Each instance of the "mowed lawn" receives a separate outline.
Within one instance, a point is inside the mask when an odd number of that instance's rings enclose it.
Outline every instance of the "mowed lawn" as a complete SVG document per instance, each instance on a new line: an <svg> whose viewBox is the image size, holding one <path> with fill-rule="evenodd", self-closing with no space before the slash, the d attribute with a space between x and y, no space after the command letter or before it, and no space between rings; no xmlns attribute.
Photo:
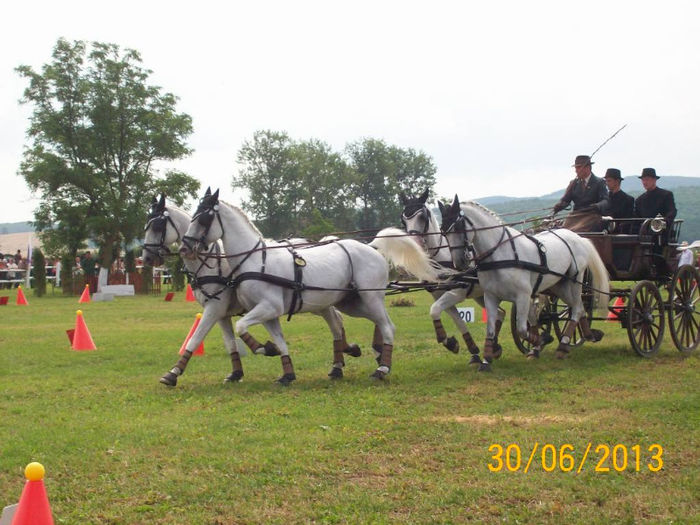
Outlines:
<svg viewBox="0 0 700 525"><path fill-rule="evenodd" d="M24 485L23 468L34 460L46 466L45 483L56 523L173 524L288 523L463 523L467 522L548 523L697 523L700 512L700 362L697 351L686 359L674 348L668 333L658 356L647 360L637 357L617 323L595 322L607 335L601 343L585 345L565 361L555 360L550 346L538 361L528 361L514 348L507 323L501 338L506 350L491 373L479 373L467 365L468 353L451 354L435 342L428 308L431 298L425 293L409 294L416 306L388 308L397 328L391 379L380 384L368 378L376 366L370 347L372 328L368 321L346 318L348 340L361 344L363 357L346 359L345 378L334 382L327 378L333 354L330 334L321 318L306 314L282 322L298 378L288 389L273 382L281 373L280 358L244 357L245 379L239 384L222 384L231 367L216 326L205 341L205 356L195 357L176 388L166 388L157 381L177 361L177 353L200 308L178 293L171 304L158 297L123 297L112 302L77 305L77 298L56 295L38 299L28 294L29 306L15 306L12 291L9 305L0 308L0 507L16 503ZM65 330L72 328L79 305L99 350L91 352L71 352ZM482 343L485 324L472 323L474 339ZM258 326L252 333L265 342L266 334ZM452 323L444 316L445 327L454 335ZM498 458L498 444L510 452Z"/></svg>

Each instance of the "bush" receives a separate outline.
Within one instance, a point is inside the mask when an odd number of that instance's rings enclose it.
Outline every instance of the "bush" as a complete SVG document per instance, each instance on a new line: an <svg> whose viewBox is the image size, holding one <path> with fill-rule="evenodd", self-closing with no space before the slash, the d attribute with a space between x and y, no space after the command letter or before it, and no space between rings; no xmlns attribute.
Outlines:
<svg viewBox="0 0 700 525"><path fill-rule="evenodd" d="M31 264L32 266L32 273L34 278L33 283L34 296L41 297L46 294L46 265L45 258L41 249L38 248L33 251Z"/></svg>
<svg viewBox="0 0 700 525"><path fill-rule="evenodd" d="M392 307L411 307L415 306L415 302L412 300L408 298L404 297L400 297L391 301L391 303L390 303Z"/></svg>
<svg viewBox="0 0 700 525"><path fill-rule="evenodd" d="M168 269L171 276L171 286L174 291L182 291L185 287L185 275L183 271L183 262L179 254L175 257L167 257L165 265Z"/></svg>

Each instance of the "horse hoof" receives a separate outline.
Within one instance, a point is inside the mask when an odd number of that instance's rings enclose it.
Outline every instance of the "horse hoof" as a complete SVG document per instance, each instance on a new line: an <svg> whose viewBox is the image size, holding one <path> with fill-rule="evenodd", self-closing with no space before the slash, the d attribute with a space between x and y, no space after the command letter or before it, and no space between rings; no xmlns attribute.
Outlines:
<svg viewBox="0 0 700 525"><path fill-rule="evenodd" d="M482 362L479 367L478 370L480 372L491 372L492 370L492 368L490 362Z"/></svg>
<svg viewBox="0 0 700 525"><path fill-rule="evenodd" d="M236 382L240 382L242 380L243 376L243 371L234 371L224 379L224 383Z"/></svg>
<svg viewBox="0 0 700 525"><path fill-rule="evenodd" d="M541 346L545 347L544 346L553 342L554 340L553 336L548 332L543 332L541 335Z"/></svg>
<svg viewBox="0 0 700 525"><path fill-rule="evenodd" d="M282 376L276 380L277 383L283 386L288 386L290 385L292 381L296 380L296 377L294 373L287 373Z"/></svg>
<svg viewBox="0 0 700 525"><path fill-rule="evenodd" d="M352 357L360 357L362 354L360 347L356 344L351 344L342 352L344 353L351 356Z"/></svg>
<svg viewBox="0 0 700 525"><path fill-rule="evenodd" d="M564 347L565 346L560 345L560 346L557 350L555 355L557 359L565 359L569 358L569 349Z"/></svg>
<svg viewBox="0 0 700 525"><path fill-rule="evenodd" d="M280 356L281 354L280 350L279 349L275 344L270 341L267 341L264 346L265 351L264 355L268 357Z"/></svg>
<svg viewBox="0 0 700 525"><path fill-rule="evenodd" d="M481 365L481 359L480 359L478 354L472 354L471 358L468 364L471 365Z"/></svg>
<svg viewBox="0 0 700 525"><path fill-rule="evenodd" d="M586 338L587 341L595 342L599 342L603 338L604 334L601 330L597 329L591 329L591 333L589 337Z"/></svg>
<svg viewBox="0 0 700 525"><path fill-rule="evenodd" d="M447 338L445 342L443 343L446 348L451 352L455 354L459 353L459 343L455 337L451 336L452 337Z"/></svg>
<svg viewBox="0 0 700 525"><path fill-rule="evenodd" d="M343 378L343 372L342 368L339 368L333 367L329 373L328 372L328 376L332 379L338 379Z"/></svg>
<svg viewBox="0 0 700 525"><path fill-rule="evenodd" d="M540 353L539 350L530 350L528 354L526 356L527 359L537 359L540 357Z"/></svg>
<svg viewBox="0 0 700 525"><path fill-rule="evenodd" d="M165 385L173 387L176 386L178 376L171 372L169 372L160 378L159 382Z"/></svg>
<svg viewBox="0 0 700 525"><path fill-rule="evenodd" d="M498 359L502 356L503 350L500 344L496 343L494 343L493 352L493 359Z"/></svg>
<svg viewBox="0 0 700 525"><path fill-rule="evenodd" d="M388 376L390 371L389 367L385 366L380 366L370 375L370 379L371 378L379 380L383 380Z"/></svg>

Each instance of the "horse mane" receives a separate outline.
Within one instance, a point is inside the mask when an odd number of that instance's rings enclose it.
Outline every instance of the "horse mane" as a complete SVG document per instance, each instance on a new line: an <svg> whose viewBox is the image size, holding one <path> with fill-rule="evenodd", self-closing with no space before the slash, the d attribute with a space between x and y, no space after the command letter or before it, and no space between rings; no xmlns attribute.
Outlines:
<svg viewBox="0 0 700 525"><path fill-rule="evenodd" d="M504 224L501 218L494 212L485 206L475 201L469 201L462 204L471 206L481 211L495 219L500 226Z"/></svg>
<svg viewBox="0 0 700 525"><path fill-rule="evenodd" d="M238 213L251 228L262 238L263 236L259 230L243 211L238 207L225 201L219 200L219 204L224 204L234 212Z"/></svg>

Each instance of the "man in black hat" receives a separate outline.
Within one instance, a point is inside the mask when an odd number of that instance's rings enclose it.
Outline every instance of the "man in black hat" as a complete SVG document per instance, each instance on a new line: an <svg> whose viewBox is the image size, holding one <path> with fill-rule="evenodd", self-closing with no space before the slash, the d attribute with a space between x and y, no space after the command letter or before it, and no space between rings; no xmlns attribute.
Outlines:
<svg viewBox="0 0 700 525"><path fill-rule="evenodd" d="M576 171L576 178L570 182L563 196L553 209L553 214L557 213L566 207L573 201L573 211L565 220L564 227L575 231L599 231L601 227L600 216L608 210L608 191L603 180L595 176L592 172L592 162L589 155L578 155L573 166Z"/></svg>
<svg viewBox="0 0 700 525"><path fill-rule="evenodd" d="M660 215L666 220L667 231L671 228L677 213L673 192L657 187L657 181L660 177L656 173L654 168L644 168L641 175L639 177L646 192L638 197L635 202L635 216L641 218L653 218Z"/></svg>
<svg viewBox="0 0 700 525"><path fill-rule="evenodd" d="M621 183L624 179L621 175L620 169L610 168L606 172L604 179L609 191L609 203L607 215L613 218L617 219L621 218L630 219L634 217L634 198L621 190ZM616 222L615 229L610 233L629 233L632 225L630 222Z"/></svg>

